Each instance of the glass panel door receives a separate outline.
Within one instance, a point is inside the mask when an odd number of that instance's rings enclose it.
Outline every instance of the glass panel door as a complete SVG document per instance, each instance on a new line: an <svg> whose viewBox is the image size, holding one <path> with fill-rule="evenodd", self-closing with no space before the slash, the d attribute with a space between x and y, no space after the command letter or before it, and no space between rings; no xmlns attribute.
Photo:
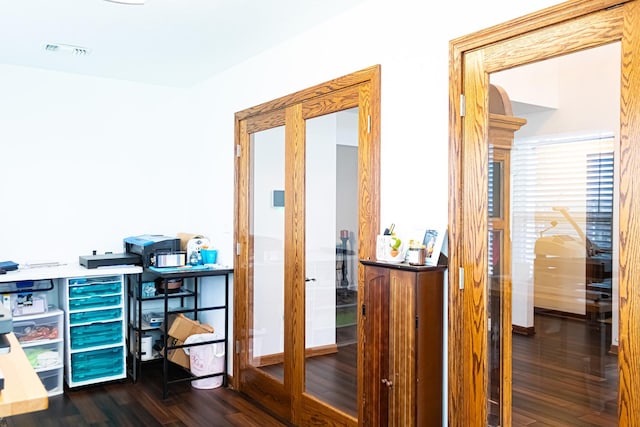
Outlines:
<svg viewBox="0 0 640 427"><path fill-rule="evenodd" d="M306 120L305 207L306 284L305 291L305 392L318 399L352 416L357 416L357 280L356 263L358 227L358 184L357 180L358 108L336 112Z"/></svg>
<svg viewBox="0 0 640 427"><path fill-rule="evenodd" d="M285 170L285 134L284 125L251 134L250 147L251 151L250 214L250 230L252 253L252 261L249 284L250 317L249 334L249 365L260 369L279 381L284 383L284 286L285 260L284 241L285 237L284 224L285 207L284 202Z"/></svg>
<svg viewBox="0 0 640 427"><path fill-rule="evenodd" d="M523 425L616 426L618 417L617 305L616 300L618 281L614 269L618 244L616 189L617 185L618 119L598 123L579 123L581 117L598 117L582 89L573 86L572 69L583 69L582 78L595 91L597 86L616 87L619 74L616 70L590 75L584 64L620 55L617 46L606 46L511 70L490 80L503 82L506 93L519 84L532 85L532 79L518 77L540 74L539 70L552 68L559 74L555 77L562 89L560 107L541 114L514 107L513 115L527 120L514 134L512 145L508 146L492 133L495 115L489 117L488 246L488 393L487 424L491 426ZM619 111L619 92L598 97L599 103ZM572 106L571 117L562 108L568 105ZM541 85L539 92L549 89Z"/></svg>

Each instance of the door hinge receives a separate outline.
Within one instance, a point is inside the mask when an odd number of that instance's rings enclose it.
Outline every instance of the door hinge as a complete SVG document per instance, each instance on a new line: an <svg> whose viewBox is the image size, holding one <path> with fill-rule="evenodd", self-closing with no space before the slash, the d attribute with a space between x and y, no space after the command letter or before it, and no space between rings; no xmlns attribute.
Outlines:
<svg viewBox="0 0 640 427"><path fill-rule="evenodd" d="M366 318L366 305L364 304L363 303L361 308L362 316L365 316Z"/></svg>
<svg viewBox="0 0 640 427"><path fill-rule="evenodd" d="M237 144L236 147L236 157L241 157L241 145Z"/></svg>
<svg viewBox="0 0 640 427"><path fill-rule="evenodd" d="M368 115L367 120L367 133L370 134L371 132L371 117L372 116Z"/></svg>
<svg viewBox="0 0 640 427"><path fill-rule="evenodd" d="M464 267L460 267L459 270L459 289L462 290L464 289Z"/></svg>
<svg viewBox="0 0 640 427"><path fill-rule="evenodd" d="M415 319L415 328L418 329L419 321L419 316L416 316Z"/></svg>
<svg viewBox="0 0 640 427"><path fill-rule="evenodd" d="M466 110L465 109L465 96L466 95L462 94L460 96L460 115L461 117L465 117Z"/></svg>
<svg viewBox="0 0 640 427"><path fill-rule="evenodd" d="M238 255L238 257L241 253L241 245L242 244L238 243L236 245L236 255Z"/></svg>

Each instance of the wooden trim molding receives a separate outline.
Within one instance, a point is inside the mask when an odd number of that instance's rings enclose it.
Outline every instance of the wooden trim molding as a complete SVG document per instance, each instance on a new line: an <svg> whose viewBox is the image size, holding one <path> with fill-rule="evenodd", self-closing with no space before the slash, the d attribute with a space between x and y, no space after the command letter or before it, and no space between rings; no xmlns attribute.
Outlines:
<svg viewBox="0 0 640 427"><path fill-rule="evenodd" d="M375 239L380 230L380 64L370 67L235 113L235 145L239 147L235 162L235 211L234 239L239 248L234 260L234 336L237 346L234 358L233 387L252 397L282 418L295 424L307 425L310 420L322 420L328 425L356 426L363 410L361 392L363 383L368 380L361 367L365 348L362 340L358 340L357 362L358 406L358 417L340 411L304 392L304 361L306 357L336 351L331 347L310 350L305 349L304 329L305 285L305 186L305 119L358 107L358 259L372 259L375 255ZM252 309L253 255L250 221L251 194L251 134L278 126L285 126L285 207L285 249L284 302L285 352L255 360L250 353L250 332L253 327ZM285 381L279 381L253 366L284 362ZM358 266L358 304L362 304L364 274L362 266ZM361 317L358 317L358 333L361 337L364 330Z"/></svg>
<svg viewBox="0 0 640 427"><path fill-rule="evenodd" d="M512 325L512 329L513 333L520 335L529 336L531 336L535 335L535 327L533 326L527 327L516 325Z"/></svg>
<svg viewBox="0 0 640 427"><path fill-rule="evenodd" d="M640 322L640 246L640 186L634 178L634 171L640 170L640 151L637 144L640 139L640 33L640 0L571 0L451 41L449 47L449 243L448 415L450 426L479 426L487 424L487 375L486 316L487 202L485 193L487 180L486 150L484 146L488 133L488 83L490 73L615 42L621 42L620 156L619 257L619 369L620 375L618 407L620 425L635 425L640 408L640 370L636 368L640 355L640 334L637 327ZM465 279L460 287L463 271Z"/></svg>
<svg viewBox="0 0 640 427"><path fill-rule="evenodd" d="M281 353L276 353L254 357L251 361L251 366L260 367L269 366L282 363L284 362L284 353L280 352ZM320 356L337 353L338 349L336 344L329 344L331 345L319 346L305 349L305 358Z"/></svg>

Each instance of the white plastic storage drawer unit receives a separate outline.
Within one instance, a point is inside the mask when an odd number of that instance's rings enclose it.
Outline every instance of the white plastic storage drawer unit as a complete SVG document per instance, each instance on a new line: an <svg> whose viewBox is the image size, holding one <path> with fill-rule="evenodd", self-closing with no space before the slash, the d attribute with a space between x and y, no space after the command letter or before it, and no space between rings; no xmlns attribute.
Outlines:
<svg viewBox="0 0 640 427"><path fill-rule="evenodd" d="M63 311L56 308L51 308L45 313L13 317L13 332L20 343L29 361L38 374L50 396L62 394L63 390L62 382L63 374L63 356L64 352L63 341Z"/></svg>
<svg viewBox="0 0 640 427"><path fill-rule="evenodd" d="M70 388L126 378L124 299L124 276L119 275L64 279L64 285L61 293L62 303L65 309L65 381Z"/></svg>

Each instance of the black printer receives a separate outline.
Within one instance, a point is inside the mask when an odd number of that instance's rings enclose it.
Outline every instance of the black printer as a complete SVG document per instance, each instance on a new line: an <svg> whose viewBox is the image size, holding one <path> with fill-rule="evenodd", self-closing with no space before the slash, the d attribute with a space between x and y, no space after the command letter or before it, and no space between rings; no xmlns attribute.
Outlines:
<svg viewBox="0 0 640 427"><path fill-rule="evenodd" d="M148 234L144 235L128 237L124 238L124 251L126 252L140 255L142 259L142 267L148 267L154 265L154 261L156 253L168 253L180 251L181 243L179 238L161 235L155 235Z"/></svg>

